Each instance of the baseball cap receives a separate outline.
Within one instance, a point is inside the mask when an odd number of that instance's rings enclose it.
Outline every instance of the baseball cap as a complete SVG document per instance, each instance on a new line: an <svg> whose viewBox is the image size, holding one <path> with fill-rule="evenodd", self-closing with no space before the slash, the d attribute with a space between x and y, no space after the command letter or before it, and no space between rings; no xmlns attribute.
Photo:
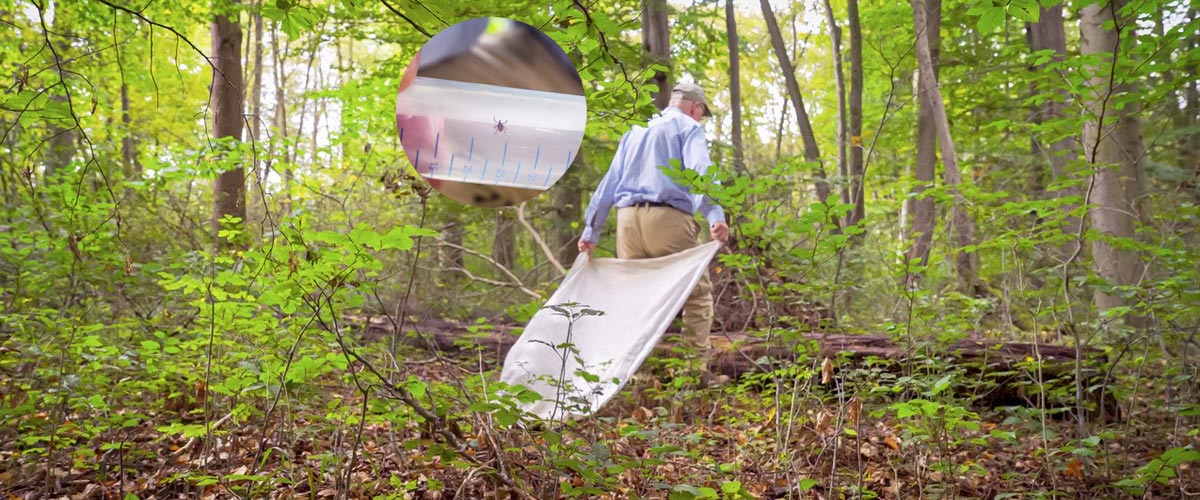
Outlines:
<svg viewBox="0 0 1200 500"><path fill-rule="evenodd" d="M681 94L683 99L703 104L705 108L703 116L710 117L712 116L711 110L706 98L704 91L699 85L692 83L678 83L673 90L673 94Z"/></svg>

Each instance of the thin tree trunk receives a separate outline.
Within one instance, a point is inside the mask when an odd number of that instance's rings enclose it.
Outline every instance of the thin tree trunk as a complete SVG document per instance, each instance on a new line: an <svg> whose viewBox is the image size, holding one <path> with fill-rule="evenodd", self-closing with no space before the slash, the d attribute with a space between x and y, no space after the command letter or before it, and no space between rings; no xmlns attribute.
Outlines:
<svg viewBox="0 0 1200 500"><path fill-rule="evenodd" d="M1177 121L1179 128L1192 131L1180 138L1178 148L1180 152L1180 165L1194 165L1191 182L1193 195L1200 201L1200 81L1193 80L1185 85L1183 92L1184 102L1183 113ZM1200 34L1194 33L1189 38L1190 51L1195 54L1200 48ZM1195 75L1200 74L1200 63L1194 58L1192 63L1187 70L1187 74ZM1200 10L1194 7L1189 10L1189 19L1195 19L1200 16Z"/></svg>
<svg viewBox="0 0 1200 500"><path fill-rule="evenodd" d="M666 0L643 0L642 9L642 40L643 62L647 67L651 64L661 64L669 69L671 65L668 14L668 5ZM651 80L658 87L658 91L653 93L655 106L660 110L665 109L669 102L671 91L671 79L668 73L657 70Z"/></svg>
<svg viewBox="0 0 1200 500"><path fill-rule="evenodd" d="M932 107L934 124L937 131L937 140L940 146L944 168L944 180L953 195L952 219L955 231L957 249L956 266L961 287L964 292L971 295L975 294L978 263L978 254L967 249L975 244L974 222L967 213L958 188L961 183L961 178L954 146L949 127L947 115L939 88L937 84L931 51L929 45L918 42L927 29L939 29L939 27L927 24L926 7L921 0L912 0L915 28L917 35L916 51L919 68L919 75L924 87L928 88L927 96Z"/></svg>
<svg viewBox="0 0 1200 500"><path fill-rule="evenodd" d="M743 148L739 66L739 46L733 0L726 0L725 10L729 56L729 66L731 105L733 160L734 170L739 174L746 174L747 170L745 165Z"/></svg>
<svg viewBox="0 0 1200 500"><path fill-rule="evenodd" d="M829 0L823 1L826 18L826 24L830 38L838 106L837 111L837 137L836 141L837 153L837 166L839 175L844 183L850 178L846 155L846 134L847 130L846 117L846 88L842 64L841 45L841 29L837 24L835 14ZM849 184L843 184L841 195L842 203L852 203Z"/></svg>
<svg viewBox="0 0 1200 500"><path fill-rule="evenodd" d="M934 186L937 158L937 141L931 101L931 86L937 86L940 53L940 25L941 15L940 0L923 0L927 23L934 28L917 31L916 43L927 48L932 68L932 78L927 80L921 73L922 69L918 67L917 97L919 105L917 125L916 152L913 193L907 201L908 211L912 217L910 236L914 241L907 254L907 260L910 266L926 267L930 254L935 221L936 205L933 197L921 194ZM924 272L923 271L906 273L906 284L911 287Z"/></svg>
<svg viewBox="0 0 1200 500"><path fill-rule="evenodd" d="M572 165L560 180L554 186L554 206L553 210L557 219L553 239L554 250L557 260L565 266L569 266L574 261L577 254L577 242L579 235L578 231L571 226L571 222L581 220L582 216L581 206L583 198L578 177L579 173L585 170L586 166L582 159L586 155L578 154L572 161Z"/></svg>
<svg viewBox="0 0 1200 500"><path fill-rule="evenodd" d="M805 160L814 164L816 177L815 188L818 199L823 202L829 198L830 188L827 181L814 131L804 105L795 75L795 70L790 60L775 16L768 0L760 0L760 5L769 33L772 45L784 77L789 97L796 115L804 146L804 154Z"/></svg>
<svg viewBox="0 0 1200 500"><path fill-rule="evenodd" d="M252 58L253 70L253 82L250 111L250 135L249 140L253 142L257 155L261 156L264 152L259 148L261 140L260 132L262 123L262 108L261 104L263 84L262 80L263 74L263 20L260 12L258 8L253 11L254 33L254 50ZM253 208L261 207L264 212L260 221L261 228L260 233L265 233L266 219L266 204L263 198L265 174L259 163L265 163L261 157L250 166L254 173L256 186L252 191L254 202ZM256 7L261 7L261 0L256 0Z"/></svg>
<svg viewBox="0 0 1200 500"><path fill-rule="evenodd" d="M780 118L777 130L775 146L774 163L778 164L781 158L782 141L787 124L788 108L788 103L784 102L781 106Z"/></svg>
<svg viewBox="0 0 1200 500"><path fill-rule="evenodd" d="M287 78L285 71L286 45L282 50L279 46L279 32L277 28L272 30L272 47L274 63L275 96L274 103L274 124L277 130L277 139L271 141L271 147L270 162L274 162L278 159L279 166L276 170L281 173L283 183L282 190L281 212L284 217L292 213L290 195L291 173L289 149L287 138L289 134L286 94ZM269 168L265 168L264 179L269 176ZM277 144L280 149L277 155L274 150Z"/></svg>
<svg viewBox="0 0 1200 500"><path fill-rule="evenodd" d="M59 171L69 166L77 150L79 131L73 126L65 127L61 126L62 120L50 120L48 127L48 136L47 140L48 146L46 150L44 177L48 182L53 182ZM63 56L61 52L52 52L51 54L54 59L53 69L56 73L56 77L65 81L66 77L61 71ZM48 100L58 103L67 103L67 97L62 94L51 94Z"/></svg>
<svg viewBox="0 0 1200 500"><path fill-rule="evenodd" d="M235 141L242 141L243 123L244 83L242 77L241 45L242 37L241 29L235 17L232 21L225 12L216 15L212 24L212 48L214 68L211 89L211 105L213 112L213 138L218 139L231 138ZM213 219L214 233L222 228L220 220L227 215L245 220L245 171L242 165L238 164L221 173L214 184L214 215Z"/></svg>
<svg viewBox="0 0 1200 500"><path fill-rule="evenodd" d="M1059 61L1065 58L1066 48L1063 8L1060 4L1048 8L1042 7L1038 23L1027 23L1027 39L1031 52L1050 50L1055 53L1053 61ZM1032 139L1033 158L1044 158L1049 166L1051 183L1065 179L1067 174L1066 167L1077 158L1078 144L1074 137L1065 137L1051 143L1047 147L1036 134ZM1055 99L1047 99L1034 110L1032 121L1039 124L1064 118L1067 96L1065 91L1060 91ZM1078 217L1068 215L1076 208L1072 205L1062 207L1063 229L1067 234L1076 235L1082 220ZM1060 249L1059 253L1064 259L1074 254L1078 245L1078 241L1072 240ZM1059 198L1077 195L1079 191L1072 186L1049 193L1052 197ZM1036 67L1034 71L1045 71L1046 65ZM1035 92L1039 91L1035 83Z"/></svg>
<svg viewBox="0 0 1200 500"><path fill-rule="evenodd" d="M492 259L510 271L517 271L514 267L516 260L516 249L515 226L512 215L513 209L510 207L502 209L495 209L495 216L494 235L492 247Z"/></svg>
<svg viewBox="0 0 1200 500"><path fill-rule="evenodd" d="M850 84L848 104L849 163L851 194L851 201L854 206L846 225L857 225L865 217L865 191L864 152L862 132L863 66L862 51L862 37L857 0L848 0L848 26L850 38L849 44Z"/></svg>
<svg viewBox="0 0 1200 500"><path fill-rule="evenodd" d="M1129 19L1117 19L1114 29L1105 29L1105 22L1113 26L1114 14L1125 2L1119 1L1085 6L1080 17L1081 53L1085 55L1101 55L1103 62L1094 70L1085 99L1087 118L1083 129L1084 151L1088 162L1093 168L1090 220L1093 228L1103 236L1092 242L1093 267L1096 273L1114 286L1131 285L1138 281L1141 266L1136 253L1109 243L1111 238L1132 239L1134 235L1135 218L1139 212L1137 201L1141 190L1140 184L1142 148L1140 128L1135 116L1135 107L1132 103L1118 109L1113 103L1115 97L1133 89L1109 79L1113 65L1118 63L1119 52L1115 52L1126 38L1135 36ZM1099 314L1126 303L1120 296L1107 294L1098 289L1093 297Z"/></svg>
<svg viewBox="0 0 1200 500"><path fill-rule="evenodd" d="M137 141L133 133L131 126L131 114L128 87L127 83L121 83L120 90L121 108L122 112L121 119L124 131L124 137L122 137L122 165L124 174L127 180L131 180L140 178L141 172L141 166L137 159Z"/></svg>
<svg viewBox="0 0 1200 500"><path fill-rule="evenodd" d="M465 267L464 258L462 250L464 233L461 221L453 221L448 223L442 231L443 237L446 241L454 245L440 247L443 258L443 264L444 268L455 268L460 269Z"/></svg>

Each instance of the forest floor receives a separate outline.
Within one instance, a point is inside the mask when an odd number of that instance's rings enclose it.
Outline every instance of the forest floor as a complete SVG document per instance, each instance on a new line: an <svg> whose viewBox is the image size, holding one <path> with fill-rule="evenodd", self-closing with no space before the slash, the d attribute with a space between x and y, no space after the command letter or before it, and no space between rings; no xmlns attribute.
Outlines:
<svg viewBox="0 0 1200 500"><path fill-rule="evenodd" d="M602 412L564 427L502 425L484 412L460 420L456 450L429 424L387 416L400 402L377 391L366 402L360 389L338 376L321 379L319 398L284 398L270 414L245 417L208 410L207 425L201 401L131 396L121 411L149 416L132 425L88 432L95 416L73 412L33 415L14 427L21 429L58 428L36 452L12 439L0 445L0 493L4 499L331 498L548 498L574 496L605 498L933 498L1180 498L1200 492L1200 472L1182 465L1177 478L1167 478L1136 497L1114 485L1171 446L1165 439L1175 431L1175 415L1147 401L1123 401L1123 406L1146 409L1111 424L1093 424L1090 446L1072 439L1076 423L1067 413L1040 412L1029 408L963 408L948 399L924 418L900 418L896 405L904 399L886 394L838 393L790 381L779 387L769 380L746 377L721 387L700 388L692 378L672 376L670 362L655 358ZM497 368L480 354L406 363L407 374L429 382L454 380ZM378 418L338 420L326 411L333 403L346 408L369 408ZM172 424L200 426L202 435L185 439Z"/></svg>

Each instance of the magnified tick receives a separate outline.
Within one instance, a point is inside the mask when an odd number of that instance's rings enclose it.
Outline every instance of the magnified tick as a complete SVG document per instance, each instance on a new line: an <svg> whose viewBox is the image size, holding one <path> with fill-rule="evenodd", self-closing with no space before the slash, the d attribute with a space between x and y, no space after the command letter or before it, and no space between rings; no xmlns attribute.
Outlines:
<svg viewBox="0 0 1200 500"><path fill-rule="evenodd" d="M495 131L494 133L505 133L505 128L507 121L503 121L497 120L493 115L493 119L496 123L493 127Z"/></svg>

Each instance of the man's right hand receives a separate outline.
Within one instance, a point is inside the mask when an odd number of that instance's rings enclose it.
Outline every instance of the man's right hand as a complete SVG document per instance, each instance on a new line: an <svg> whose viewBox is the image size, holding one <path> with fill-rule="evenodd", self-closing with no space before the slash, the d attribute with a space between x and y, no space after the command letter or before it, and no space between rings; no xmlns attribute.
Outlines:
<svg viewBox="0 0 1200 500"><path fill-rule="evenodd" d="M587 241L580 239L578 243L578 251L581 253L586 253L590 262L593 252L596 247L596 243Z"/></svg>
<svg viewBox="0 0 1200 500"><path fill-rule="evenodd" d="M726 222L719 222L711 226L710 233L711 236L714 240L719 241L723 244L727 244L729 237L729 228Z"/></svg>

